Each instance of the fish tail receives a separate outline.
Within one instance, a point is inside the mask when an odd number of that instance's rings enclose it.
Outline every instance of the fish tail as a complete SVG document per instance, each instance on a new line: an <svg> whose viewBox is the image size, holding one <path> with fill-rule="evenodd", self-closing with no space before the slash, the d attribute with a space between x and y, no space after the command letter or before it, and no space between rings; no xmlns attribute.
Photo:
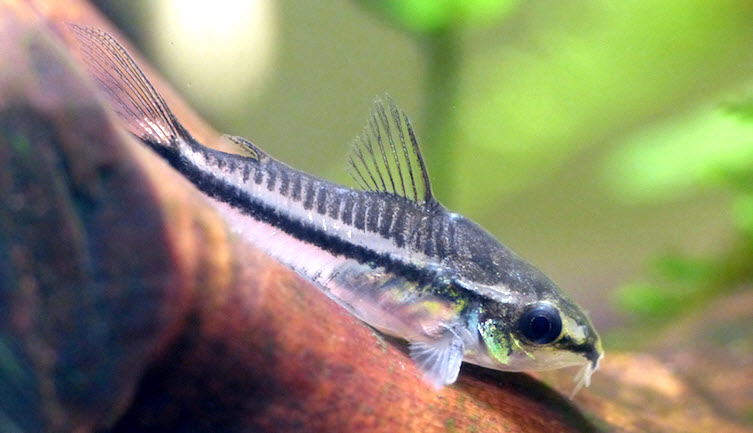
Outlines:
<svg viewBox="0 0 753 433"><path fill-rule="evenodd" d="M112 109L119 115L130 132L158 150L162 148L176 149L185 144L195 142L192 136L179 122L162 97L155 89L125 49L110 35L100 30L71 23L67 24L79 42L81 50L81 56L90 73L110 104Z"/></svg>

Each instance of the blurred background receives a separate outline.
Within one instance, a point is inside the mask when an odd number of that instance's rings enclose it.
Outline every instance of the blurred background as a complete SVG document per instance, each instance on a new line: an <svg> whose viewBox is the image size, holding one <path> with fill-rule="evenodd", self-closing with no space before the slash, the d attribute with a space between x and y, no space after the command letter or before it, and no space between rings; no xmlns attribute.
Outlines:
<svg viewBox="0 0 753 433"><path fill-rule="evenodd" d="M477 221L514 250L541 268L586 308L605 337L605 350L646 347L646 337L670 332L675 321L696 314L718 299L750 289L753 269L753 93L753 3L747 1L637 1L577 0L566 2L507 0L437 0L199 1L173 0L131 2L101 0L94 2L120 26L192 105L220 131L248 138L275 157L305 171L352 186L343 164L351 140L362 130L375 96L389 93L412 118L423 147L436 194L443 204ZM723 335L726 345L753 352L750 334L735 329Z"/></svg>

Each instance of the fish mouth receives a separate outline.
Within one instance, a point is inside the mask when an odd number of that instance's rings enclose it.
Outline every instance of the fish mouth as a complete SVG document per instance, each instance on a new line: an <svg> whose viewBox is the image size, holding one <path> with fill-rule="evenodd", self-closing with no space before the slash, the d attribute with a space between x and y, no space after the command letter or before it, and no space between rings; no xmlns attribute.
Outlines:
<svg viewBox="0 0 753 433"><path fill-rule="evenodd" d="M590 384L591 375L599 368L599 364L604 355L604 354L599 345L592 350L585 354L585 359L587 360L574 378L576 385L568 398L573 399L577 393L583 386L588 387Z"/></svg>
<svg viewBox="0 0 753 433"><path fill-rule="evenodd" d="M603 351L599 350L596 346L592 351L586 353L585 357L591 364L591 372L595 371L598 369L600 361L604 357Z"/></svg>

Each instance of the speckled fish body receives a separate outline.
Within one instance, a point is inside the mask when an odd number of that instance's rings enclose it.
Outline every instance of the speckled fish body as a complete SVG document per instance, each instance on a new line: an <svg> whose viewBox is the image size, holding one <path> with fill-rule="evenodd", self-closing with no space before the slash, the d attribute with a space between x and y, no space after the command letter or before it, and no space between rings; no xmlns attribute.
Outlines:
<svg viewBox="0 0 753 433"><path fill-rule="evenodd" d="M364 132L356 139L348 161L360 189L344 187L294 169L273 158L243 138L229 137L245 154L226 153L203 146L189 134L123 48L109 34L71 24L90 72L129 131L138 137L201 191L239 234L315 284L331 298L361 320L383 332L409 341L412 355L427 382L438 388L455 382L462 361L506 371L536 370L582 365L580 384L587 383L603 354L599 338L586 314L541 272L509 250L474 222L444 208L434 197L410 120L393 102L378 100Z"/></svg>

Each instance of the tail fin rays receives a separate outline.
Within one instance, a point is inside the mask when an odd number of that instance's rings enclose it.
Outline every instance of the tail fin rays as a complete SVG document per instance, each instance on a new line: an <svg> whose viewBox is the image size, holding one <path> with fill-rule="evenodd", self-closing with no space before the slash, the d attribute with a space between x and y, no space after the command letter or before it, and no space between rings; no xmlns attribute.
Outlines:
<svg viewBox="0 0 753 433"><path fill-rule="evenodd" d="M193 138L175 117L162 97L154 88L132 58L120 44L108 34L99 30L70 23L69 27L80 43L82 57L95 81L108 99L112 108L122 119L130 132L153 145L175 147L182 141L192 142Z"/></svg>

